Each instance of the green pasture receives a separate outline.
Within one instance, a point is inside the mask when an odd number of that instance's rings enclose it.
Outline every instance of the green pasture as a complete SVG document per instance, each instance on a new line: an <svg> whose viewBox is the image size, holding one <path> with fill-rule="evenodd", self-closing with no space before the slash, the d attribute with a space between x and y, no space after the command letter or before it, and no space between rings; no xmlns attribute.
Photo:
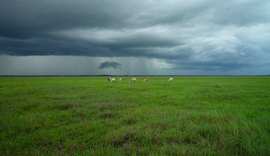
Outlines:
<svg viewBox="0 0 270 156"><path fill-rule="evenodd" d="M138 82L130 84L127 76L120 82L109 83L104 77L0 77L0 155L92 155L96 156L111 155L242 155L270 155L270 77L256 76L221 76L219 77L174 77L173 82L168 82L168 77L149 77L149 82L143 82L142 77L137 77Z"/></svg>

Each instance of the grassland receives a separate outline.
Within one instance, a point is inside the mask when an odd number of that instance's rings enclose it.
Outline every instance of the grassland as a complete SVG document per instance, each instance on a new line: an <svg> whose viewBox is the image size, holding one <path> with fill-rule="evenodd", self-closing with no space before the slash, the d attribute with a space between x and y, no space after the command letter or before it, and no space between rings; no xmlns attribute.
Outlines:
<svg viewBox="0 0 270 156"><path fill-rule="evenodd" d="M139 77L139 82L135 84L128 84L128 78L124 78L122 82L108 83L104 77L91 78L87 77L57 78L36 78L0 78L0 155L270 155L270 77L177 77L174 81L169 83L165 77L150 77L150 81L145 83Z"/></svg>

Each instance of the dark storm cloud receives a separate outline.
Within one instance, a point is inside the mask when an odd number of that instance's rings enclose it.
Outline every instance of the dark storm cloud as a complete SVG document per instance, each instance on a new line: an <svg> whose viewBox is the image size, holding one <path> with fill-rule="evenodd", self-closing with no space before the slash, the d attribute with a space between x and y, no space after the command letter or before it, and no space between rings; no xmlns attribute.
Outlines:
<svg viewBox="0 0 270 156"><path fill-rule="evenodd" d="M112 68L116 69L121 68L121 64L116 62L111 62L105 61L107 62L100 63L99 67L97 68L99 69Z"/></svg>
<svg viewBox="0 0 270 156"><path fill-rule="evenodd" d="M270 56L269 52L270 36L270 2L266 0L230 0L223 2L212 0L192 0L188 1L182 0L148 0L139 2L135 0L116 1L98 0L23 0L10 0L1 2L0 8L1 12L0 17L0 54L17 55L21 56L28 55L64 55L118 57L143 57L164 59L168 63L172 64L176 68L211 70L230 70L251 65L267 64Z"/></svg>
<svg viewBox="0 0 270 156"><path fill-rule="evenodd" d="M48 32L66 29L70 29L84 27L102 27L111 26L115 25L118 21L127 15L123 14L119 13L121 6L115 3L104 1L93 1L81 0L77 1L71 0L39 0L41 1L29 0L24 1L16 0L11 0L9 1L1 2L0 8L1 10L0 18L2 22L0 28L1 32L0 33L2 36L16 38L29 38L39 36L45 36Z"/></svg>

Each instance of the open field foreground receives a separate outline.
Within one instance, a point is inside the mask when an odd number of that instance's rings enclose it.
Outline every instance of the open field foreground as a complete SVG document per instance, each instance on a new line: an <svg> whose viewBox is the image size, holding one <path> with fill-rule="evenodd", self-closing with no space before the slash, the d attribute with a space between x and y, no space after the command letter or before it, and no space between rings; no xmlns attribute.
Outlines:
<svg viewBox="0 0 270 156"><path fill-rule="evenodd" d="M37 78L33 77L23 78L0 78L0 155L125 155L270 155L270 77L246 77L175 77L173 81L168 82L168 77L150 77L148 82L143 82L141 77L137 77L138 83L128 84L129 78L124 77L122 81L110 83L103 77Z"/></svg>

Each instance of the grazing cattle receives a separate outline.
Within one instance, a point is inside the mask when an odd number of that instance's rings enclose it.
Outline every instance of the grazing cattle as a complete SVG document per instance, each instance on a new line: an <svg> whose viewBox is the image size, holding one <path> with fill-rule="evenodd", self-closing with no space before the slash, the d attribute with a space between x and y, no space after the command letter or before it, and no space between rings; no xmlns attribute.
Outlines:
<svg viewBox="0 0 270 156"><path fill-rule="evenodd" d="M115 78L109 77L106 79L110 82L115 82L117 80Z"/></svg>
<svg viewBox="0 0 270 156"><path fill-rule="evenodd" d="M119 77L119 81L123 80L121 79L123 78Z"/></svg>
<svg viewBox="0 0 270 156"><path fill-rule="evenodd" d="M149 80L149 79L150 78L146 77L144 78L143 79L144 83L145 82Z"/></svg>
<svg viewBox="0 0 270 156"><path fill-rule="evenodd" d="M116 82L116 79L115 78L111 78L111 82Z"/></svg>
<svg viewBox="0 0 270 156"><path fill-rule="evenodd" d="M172 81L173 80L172 76L171 79L170 77L168 81Z"/></svg>
<svg viewBox="0 0 270 156"><path fill-rule="evenodd" d="M129 82L130 83L136 83L136 78L134 77L132 77Z"/></svg>

